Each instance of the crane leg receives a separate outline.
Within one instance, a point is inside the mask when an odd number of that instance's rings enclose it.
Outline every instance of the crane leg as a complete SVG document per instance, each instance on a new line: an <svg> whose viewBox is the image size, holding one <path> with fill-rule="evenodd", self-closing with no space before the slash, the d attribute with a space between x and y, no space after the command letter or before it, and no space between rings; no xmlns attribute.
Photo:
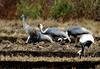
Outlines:
<svg viewBox="0 0 100 69"><path fill-rule="evenodd" d="M55 43L54 42L51 38L49 39L51 43Z"/></svg>
<svg viewBox="0 0 100 69"><path fill-rule="evenodd" d="M77 46L78 40L79 39L75 38L75 42L74 46Z"/></svg>
<svg viewBox="0 0 100 69"><path fill-rule="evenodd" d="M80 59L83 54L84 57L84 44L81 44L81 50L78 51L77 54L78 52Z"/></svg>
<svg viewBox="0 0 100 69"><path fill-rule="evenodd" d="M47 36L46 36L48 41L50 41L51 43L55 43L54 42L51 37Z"/></svg>
<svg viewBox="0 0 100 69"><path fill-rule="evenodd" d="M30 36L28 36L26 42L25 43L27 44L29 42Z"/></svg>

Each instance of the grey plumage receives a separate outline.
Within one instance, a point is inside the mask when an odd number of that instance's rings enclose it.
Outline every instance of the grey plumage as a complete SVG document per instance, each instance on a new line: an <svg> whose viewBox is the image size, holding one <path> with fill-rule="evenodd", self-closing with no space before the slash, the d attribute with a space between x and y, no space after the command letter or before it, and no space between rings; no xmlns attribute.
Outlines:
<svg viewBox="0 0 100 69"><path fill-rule="evenodd" d="M87 34L91 33L89 30L83 27L79 26L73 26L69 27L66 31L66 34L67 32L72 42L75 42L74 46L77 46L78 40L82 34Z"/></svg>
<svg viewBox="0 0 100 69"><path fill-rule="evenodd" d="M29 41L33 34L34 34L33 29L30 25L26 24L28 23L27 20L27 16L23 15L22 14L21 19L22 17L23 27L25 31L28 35L26 42L26 43L31 42Z"/></svg>
<svg viewBox="0 0 100 69"><path fill-rule="evenodd" d="M66 37L66 34L64 32L57 28L48 28L48 30L44 33L46 34L50 34L51 36L58 37Z"/></svg>
<svg viewBox="0 0 100 69"><path fill-rule="evenodd" d="M91 33L90 31L83 27L79 26L73 26L69 28L68 28L66 32L68 32L69 37L70 35L76 37L79 35Z"/></svg>
<svg viewBox="0 0 100 69"><path fill-rule="evenodd" d="M70 42L70 39L67 34L63 31L57 28L48 28L43 31L43 25L41 24L40 23L39 27L42 33L50 35L52 38L58 37L59 38L64 38L69 40Z"/></svg>
<svg viewBox="0 0 100 69"><path fill-rule="evenodd" d="M35 33L32 37L31 39L32 41L30 42L36 43L34 42L46 41L53 43L54 43L52 39L49 35L44 34L38 31L35 31Z"/></svg>
<svg viewBox="0 0 100 69"><path fill-rule="evenodd" d="M27 16L23 15L22 14L21 19L22 17L23 27L26 33L30 35L31 34L33 33L33 28L29 25L28 24L27 20Z"/></svg>
<svg viewBox="0 0 100 69"><path fill-rule="evenodd" d="M44 40L45 41L46 40L52 43L53 43L53 42L52 38L48 35L42 34L41 31L40 33L36 27L34 27L34 28L27 24L28 23L27 20L27 16L23 15L22 14L21 19L22 17L23 27L25 31L28 35L26 42L26 43L30 43L34 42L32 43L37 42Z"/></svg>
<svg viewBox="0 0 100 69"><path fill-rule="evenodd" d="M78 51L79 56L82 57L80 56L84 55L84 51L85 47L89 47L88 48L90 47L93 42L94 44L94 39L92 34L83 34L82 36L81 34L79 41L81 48L82 49Z"/></svg>

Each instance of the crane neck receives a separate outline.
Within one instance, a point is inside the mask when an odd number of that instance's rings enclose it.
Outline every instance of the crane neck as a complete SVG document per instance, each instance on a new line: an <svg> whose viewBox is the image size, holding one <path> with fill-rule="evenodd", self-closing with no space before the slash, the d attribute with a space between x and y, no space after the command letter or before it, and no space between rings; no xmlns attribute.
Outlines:
<svg viewBox="0 0 100 69"><path fill-rule="evenodd" d="M66 38L70 41L68 42L71 42L71 40L69 36L67 31L65 32L66 36L65 34Z"/></svg>
<svg viewBox="0 0 100 69"><path fill-rule="evenodd" d="M23 26L27 24L27 19L25 19L25 17L22 18Z"/></svg>
<svg viewBox="0 0 100 69"><path fill-rule="evenodd" d="M40 25L40 31L43 33L47 33L45 32L49 29L47 27L44 31L43 28L43 24L41 27Z"/></svg>
<svg viewBox="0 0 100 69"><path fill-rule="evenodd" d="M40 27L40 31L43 33L44 33L43 29L44 28Z"/></svg>

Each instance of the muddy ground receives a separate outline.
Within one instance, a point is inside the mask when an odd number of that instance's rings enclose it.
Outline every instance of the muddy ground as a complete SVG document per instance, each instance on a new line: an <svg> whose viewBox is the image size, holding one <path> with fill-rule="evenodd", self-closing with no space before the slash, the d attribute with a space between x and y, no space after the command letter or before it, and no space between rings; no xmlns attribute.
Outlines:
<svg viewBox="0 0 100 69"><path fill-rule="evenodd" d="M96 65L97 69L99 69L100 65L100 34L100 30L96 30L99 29L100 29L99 26L100 26L98 21L98 23L88 24L88 22L92 22L91 23L93 22L91 21L86 22L87 25L86 26L88 28L94 32L95 42L90 48L86 49L85 50L85 57L82 57L81 60L78 56L77 51L80 50L80 47L75 47L75 46L74 42L69 43L59 42L52 43L46 42L41 41L41 42L33 44L25 44L25 43L27 36L25 32L22 27L22 24L19 22L13 21L9 21L1 20L0 23L1 24L0 27L0 60L1 68L7 68L15 66L14 67L14 68L19 67L15 65L18 64L20 65L18 66L25 68L25 63L27 66L31 66L30 68L36 64L37 66L36 68L39 69L43 69L50 68L50 66L51 66L52 69L69 68L65 66L67 65L66 64L73 64L71 65L70 65L70 69L74 68L72 67L76 67L76 68L80 66L85 62L83 61L89 61L90 65L89 67L85 64L84 66L89 69L92 65ZM48 21L47 22L49 22L49 25L62 26L59 23L54 24L50 24L52 23ZM46 63L46 62L50 64L51 65L45 68ZM37 21L37 23L42 23L42 21ZM58 61L61 63L52 63L54 62L58 62ZM81 63L82 61L81 65L78 65L80 61ZM41 65L39 68L37 64L39 64ZM5 63L9 64L6 67ZM85 25L86 24L82 24L82 26L85 26ZM45 23L48 27L48 25L45 21ZM36 26L38 25L36 24L32 24ZM64 23L62 25L63 26L66 24ZM75 62L75 63L71 63L69 62ZM59 64L61 64L60 68L59 65ZM56 64L56 68L54 67ZM95 68L95 66L92 67L93 68ZM62 62L66 62L67 63L64 63ZM68 22L67 25L69 25ZM40 64L43 64L43 67L42 65ZM71 25L73 25L72 23ZM43 62L44 60L44 64ZM76 65L74 64L76 63ZM80 24L81 26L81 23ZM56 25L57 24L59 25ZM96 28L93 28L94 27ZM16 62L13 62L14 61Z"/></svg>
<svg viewBox="0 0 100 69"><path fill-rule="evenodd" d="M82 47L79 47L75 46L74 42L68 43L70 42L65 42L67 43L63 42L58 42L52 43L48 42L44 41L46 42L42 41L38 43L39 42L29 44L25 44L26 38L22 38L14 37L1 36L0 39L0 51L43 51L54 52L59 51L66 52L70 51L68 52L76 52ZM99 52L100 48L100 37L95 37L95 44L91 44L93 45L91 47L86 49L86 52L91 53L95 52L93 53Z"/></svg>
<svg viewBox="0 0 100 69"><path fill-rule="evenodd" d="M11 20L13 21L5 20L0 20L0 51L30 51L35 52L33 51L38 52L66 52L73 53L77 55L77 51L80 50L80 47L75 47L75 46L74 42L69 43L68 41L67 43L61 42L57 42L53 43L45 42L42 41L38 43L32 44L33 43L29 44L25 44L25 43L27 36L27 35L23 29L22 22L19 20ZM99 52L100 48L100 30L98 29L100 29L99 25L100 27L100 22L96 22L92 20L83 20L85 19L81 20L77 21L78 20L72 20L64 23L53 21L55 20L46 20L44 21L40 19L36 20L33 20L35 21L30 20L29 19L28 24L32 26L32 27L36 26L41 23L44 24L45 27L52 27L65 28L65 30L67 26L68 27L75 25L79 25L85 27L91 31L93 32L93 36L95 37L95 43L93 44L92 45L89 49L85 49L85 52L89 54L91 54L91 56L97 56L97 55L100 51ZM100 56L99 54L98 56Z"/></svg>
<svg viewBox="0 0 100 69"><path fill-rule="evenodd" d="M57 42L53 43L45 42L42 41L38 43L32 44L33 43L29 44L25 44L26 37L21 38L17 37L7 36L0 36L0 68L5 69L9 68L12 69L18 69L16 68L23 69L27 68L34 69L52 69L50 68L55 69L64 69L66 68L71 69L75 68L73 69L99 69L100 67L100 50L99 52L100 48L100 37L95 37L95 39L96 43L92 45L89 49L86 49L85 54L86 52L85 56L80 59L78 56L77 52L80 48L79 47L75 47L73 42L71 43L65 43Z"/></svg>

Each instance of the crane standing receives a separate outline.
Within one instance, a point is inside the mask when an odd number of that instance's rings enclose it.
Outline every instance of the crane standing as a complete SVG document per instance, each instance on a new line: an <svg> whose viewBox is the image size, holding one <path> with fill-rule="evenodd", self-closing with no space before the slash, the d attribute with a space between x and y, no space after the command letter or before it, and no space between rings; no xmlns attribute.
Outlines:
<svg viewBox="0 0 100 69"><path fill-rule="evenodd" d="M33 35L34 34L33 29L30 25L26 24L28 23L27 20L27 15L26 17L23 13L21 17L22 18L23 26L23 27L25 31L28 35L27 39L25 43L29 43L30 41L30 39Z"/></svg>
<svg viewBox="0 0 100 69"><path fill-rule="evenodd" d="M79 41L81 48L82 49L78 51L79 56L81 57L84 53L85 46L86 47L90 48L88 47L90 47L93 42L94 44L94 38L92 34L83 34L82 36L81 34Z"/></svg>

